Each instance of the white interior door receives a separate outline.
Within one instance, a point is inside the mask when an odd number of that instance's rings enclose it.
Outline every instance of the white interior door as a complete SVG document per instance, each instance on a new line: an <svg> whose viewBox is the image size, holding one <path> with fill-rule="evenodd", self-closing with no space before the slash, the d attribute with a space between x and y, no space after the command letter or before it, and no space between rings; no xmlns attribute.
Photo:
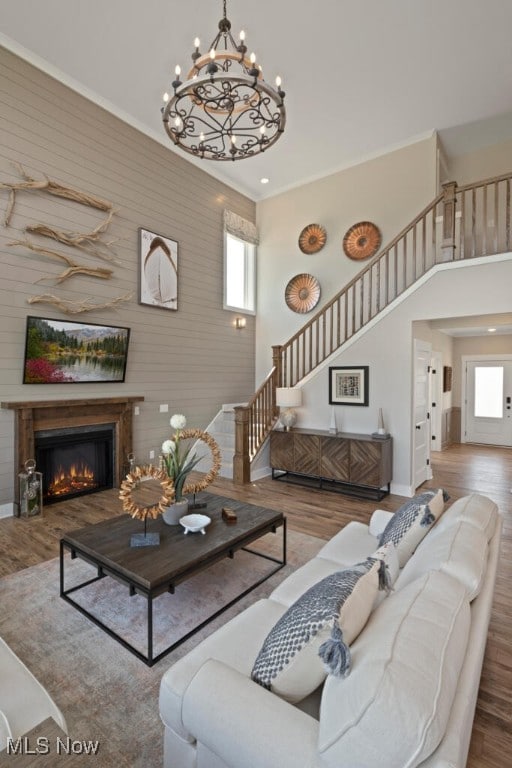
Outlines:
<svg viewBox="0 0 512 768"><path fill-rule="evenodd" d="M413 408L413 454L414 458L413 475L415 488L419 487L422 483L431 478L430 459L430 426L428 417L429 411L429 368L431 356L431 345L421 340L414 340L414 385Z"/></svg>
<svg viewBox="0 0 512 768"><path fill-rule="evenodd" d="M443 361L441 352L433 351L431 358L429 399L430 425L431 438L430 447L431 451L440 451L442 444L442 418L443 402L442 381Z"/></svg>
<svg viewBox="0 0 512 768"><path fill-rule="evenodd" d="M512 361L499 359L495 360L486 359L482 360L467 361L466 367L466 441L493 445L512 446Z"/></svg>

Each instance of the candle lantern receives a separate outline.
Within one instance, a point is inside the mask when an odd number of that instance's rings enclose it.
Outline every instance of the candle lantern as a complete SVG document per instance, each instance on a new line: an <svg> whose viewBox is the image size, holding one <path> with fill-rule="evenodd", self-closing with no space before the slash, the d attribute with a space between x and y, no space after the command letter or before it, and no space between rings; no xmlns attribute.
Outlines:
<svg viewBox="0 0 512 768"><path fill-rule="evenodd" d="M42 473L36 470L36 462L32 459L28 459L24 465L24 471L19 473L19 514L23 517L29 517L41 514L43 506L43 494Z"/></svg>
<svg viewBox="0 0 512 768"><path fill-rule="evenodd" d="M129 468L129 472L133 472L136 466L136 462L135 458L134 453L130 452L127 456Z"/></svg>
<svg viewBox="0 0 512 768"><path fill-rule="evenodd" d="M123 464L123 476L122 481L129 474L133 473L136 468L137 464L134 452L129 452L126 457L126 460ZM139 479L134 480L135 487L139 487L140 483Z"/></svg>

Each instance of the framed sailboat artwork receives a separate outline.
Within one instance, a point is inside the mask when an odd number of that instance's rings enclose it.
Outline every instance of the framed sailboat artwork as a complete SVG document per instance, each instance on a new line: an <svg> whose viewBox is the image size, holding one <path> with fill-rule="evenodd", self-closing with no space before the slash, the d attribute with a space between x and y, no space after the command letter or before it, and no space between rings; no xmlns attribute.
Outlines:
<svg viewBox="0 0 512 768"><path fill-rule="evenodd" d="M145 229L139 228L139 303L172 310L178 310L178 242Z"/></svg>

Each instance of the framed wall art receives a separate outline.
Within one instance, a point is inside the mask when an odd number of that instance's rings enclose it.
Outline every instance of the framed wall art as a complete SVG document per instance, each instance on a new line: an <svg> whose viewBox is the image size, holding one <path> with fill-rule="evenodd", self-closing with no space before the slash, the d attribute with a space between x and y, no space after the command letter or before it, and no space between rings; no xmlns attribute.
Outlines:
<svg viewBox="0 0 512 768"><path fill-rule="evenodd" d="M369 366L361 366L357 367L329 367L329 404L368 406L369 400Z"/></svg>
<svg viewBox="0 0 512 768"><path fill-rule="evenodd" d="M25 352L23 375L23 384L44 384L125 382L130 329L125 327L100 325L96 323L74 321L28 316L26 321Z"/></svg>
<svg viewBox="0 0 512 768"><path fill-rule="evenodd" d="M145 229L139 228L139 303L171 310L178 310L178 242Z"/></svg>

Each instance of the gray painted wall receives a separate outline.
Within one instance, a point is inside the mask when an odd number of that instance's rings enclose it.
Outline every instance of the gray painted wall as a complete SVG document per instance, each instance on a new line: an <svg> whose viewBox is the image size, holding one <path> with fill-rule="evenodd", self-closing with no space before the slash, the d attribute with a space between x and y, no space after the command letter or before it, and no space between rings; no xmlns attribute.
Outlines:
<svg viewBox="0 0 512 768"><path fill-rule="evenodd" d="M19 162L37 179L43 176L112 202L118 210L105 236L117 240L113 248L118 262L110 281L78 276L56 287L53 277L62 270L62 264L8 245L8 241L24 237L27 224L45 223L71 231L90 231L103 220L102 212L41 193L19 192L10 227L0 226L0 401L140 395L146 397L134 422L136 458L148 462L150 449L158 454L162 441L170 435L169 418L174 412L185 413L190 427L206 427L223 402L241 402L254 392L255 367L254 318L248 316L245 330L234 329L234 313L222 309L223 255L222 213L225 207L254 222L256 204L164 147L4 49L0 48L0 183L20 179L12 163ZM27 314L64 319L75 319L132 327L126 382L121 384L22 385L25 321ZM179 242L179 308L177 312L138 304L138 227L143 227ZM13 500L13 425L13 412L0 409L0 506ZM26 303L30 296L47 292L75 301L87 298L103 303L131 291L134 298L115 307L69 316L48 305ZM109 264L46 239L33 237L40 245L59 250L90 266L105 266ZM9 193L0 190L0 219L3 223ZM160 413L159 404L169 404L169 413Z"/></svg>

